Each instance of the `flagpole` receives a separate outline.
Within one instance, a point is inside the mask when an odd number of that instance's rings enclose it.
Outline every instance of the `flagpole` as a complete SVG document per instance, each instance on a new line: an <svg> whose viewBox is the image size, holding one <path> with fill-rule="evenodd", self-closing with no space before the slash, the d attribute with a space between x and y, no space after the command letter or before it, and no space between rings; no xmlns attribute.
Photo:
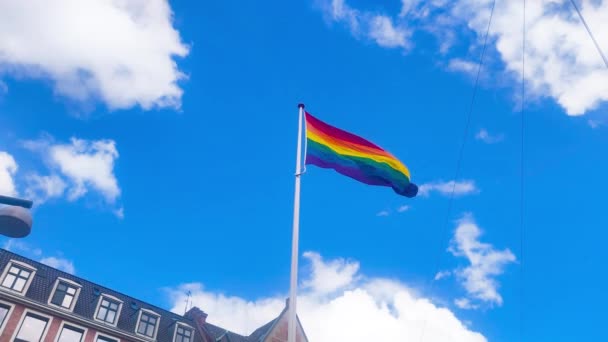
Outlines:
<svg viewBox="0 0 608 342"><path fill-rule="evenodd" d="M288 336L288 342L296 342L296 334L297 320L296 316L298 261L299 229L300 190L300 179L302 172L302 124L303 120L304 104L298 104L299 112L298 135L297 149L295 182L294 205L292 240L291 271L289 305Z"/></svg>

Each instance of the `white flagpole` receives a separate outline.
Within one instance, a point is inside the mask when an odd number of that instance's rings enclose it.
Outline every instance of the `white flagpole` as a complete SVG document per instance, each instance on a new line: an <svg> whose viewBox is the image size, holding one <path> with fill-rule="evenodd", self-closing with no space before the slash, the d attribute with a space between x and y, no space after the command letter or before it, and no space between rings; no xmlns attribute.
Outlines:
<svg viewBox="0 0 608 342"><path fill-rule="evenodd" d="M297 149L295 182L294 205L293 225L292 240L291 271L290 285L289 308L288 335L288 342L296 342L297 321L296 310L297 284L298 261L299 229L300 190L300 179L302 171L301 157L302 155L302 126L303 120L304 104L298 104L299 112L298 136Z"/></svg>

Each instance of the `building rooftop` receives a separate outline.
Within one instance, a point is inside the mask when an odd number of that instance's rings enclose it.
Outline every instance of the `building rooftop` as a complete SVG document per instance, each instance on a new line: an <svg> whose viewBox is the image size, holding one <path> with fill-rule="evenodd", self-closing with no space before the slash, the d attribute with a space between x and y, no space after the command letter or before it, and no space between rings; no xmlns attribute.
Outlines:
<svg viewBox="0 0 608 342"><path fill-rule="evenodd" d="M198 332L194 334L193 342L260 342L264 341L278 321L284 316L287 306L278 317L256 330L250 336L244 336L230 331L210 323L206 322L207 314L195 307L191 309L183 316L106 287L54 268L6 250L0 248L0 270L5 272L9 263L17 264L21 263L35 269L34 275L23 294L18 294L11 290L0 286L0 298L7 298L22 302L22 304L53 310L67 319L74 318L84 321L103 329L109 330L115 335L118 331L122 334L121 338L132 338L136 340L142 340L142 336L135 333L141 312L150 311L160 316L158 329L154 340L160 342L173 342L176 323L181 323L193 328ZM77 296L76 301L71 310L58 307L50 304L51 298L59 279L70 282L78 286L80 290ZM102 322L95 318L100 301L100 297L107 298L121 304L115 326Z"/></svg>

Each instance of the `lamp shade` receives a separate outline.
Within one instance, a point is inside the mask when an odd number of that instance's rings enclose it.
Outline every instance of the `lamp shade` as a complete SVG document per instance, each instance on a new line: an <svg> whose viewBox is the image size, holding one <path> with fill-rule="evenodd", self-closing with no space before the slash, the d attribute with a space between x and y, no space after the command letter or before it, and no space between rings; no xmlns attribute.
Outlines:
<svg viewBox="0 0 608 342"><path fill-rule="evenodd" d="M14 206L6 206L1 208L0 209L0 234L3 235L14 238L19 238L24 237L30 234L32 226L32 218L29 210L22 207Z"/></svg>

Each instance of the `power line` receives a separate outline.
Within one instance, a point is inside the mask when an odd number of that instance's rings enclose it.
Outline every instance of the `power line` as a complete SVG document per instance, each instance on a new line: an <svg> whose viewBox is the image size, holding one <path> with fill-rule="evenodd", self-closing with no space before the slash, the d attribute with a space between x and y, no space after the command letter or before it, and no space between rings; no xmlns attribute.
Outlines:
<svg viewBox="0 0 608 342"><path fill-rule="evenodd" d="M480 76L488 41L489 33L493 17L496 1L497 0L493 0L490 15L486 31L482 50L474 83L473 91L467 115L467 117L464 129L462 143L459 150L455 174L449 198L448 207L441 235L442 237L446 236L453 205L455 194L456 182L460 177L463 157L467 139L469 133L473 110L479 83ZM438 272L439 270L441 262L441 257L443 254L443 243L441 243L435 267ZM421 332L420 341L424 338L428 321L425 317L423 328ZM432 289L435 283L434 278L433 279L430 288Z"/></svg>
<svg viewBox="0 0 608 342"><path fill-rule="evenodd" d="M591 30L574 0L570 0L571 3L575 9L581 21L586 29L596 48L598 52L602 58L605 65L608 69L608 60L601 49L593 34Z"/></svg>

